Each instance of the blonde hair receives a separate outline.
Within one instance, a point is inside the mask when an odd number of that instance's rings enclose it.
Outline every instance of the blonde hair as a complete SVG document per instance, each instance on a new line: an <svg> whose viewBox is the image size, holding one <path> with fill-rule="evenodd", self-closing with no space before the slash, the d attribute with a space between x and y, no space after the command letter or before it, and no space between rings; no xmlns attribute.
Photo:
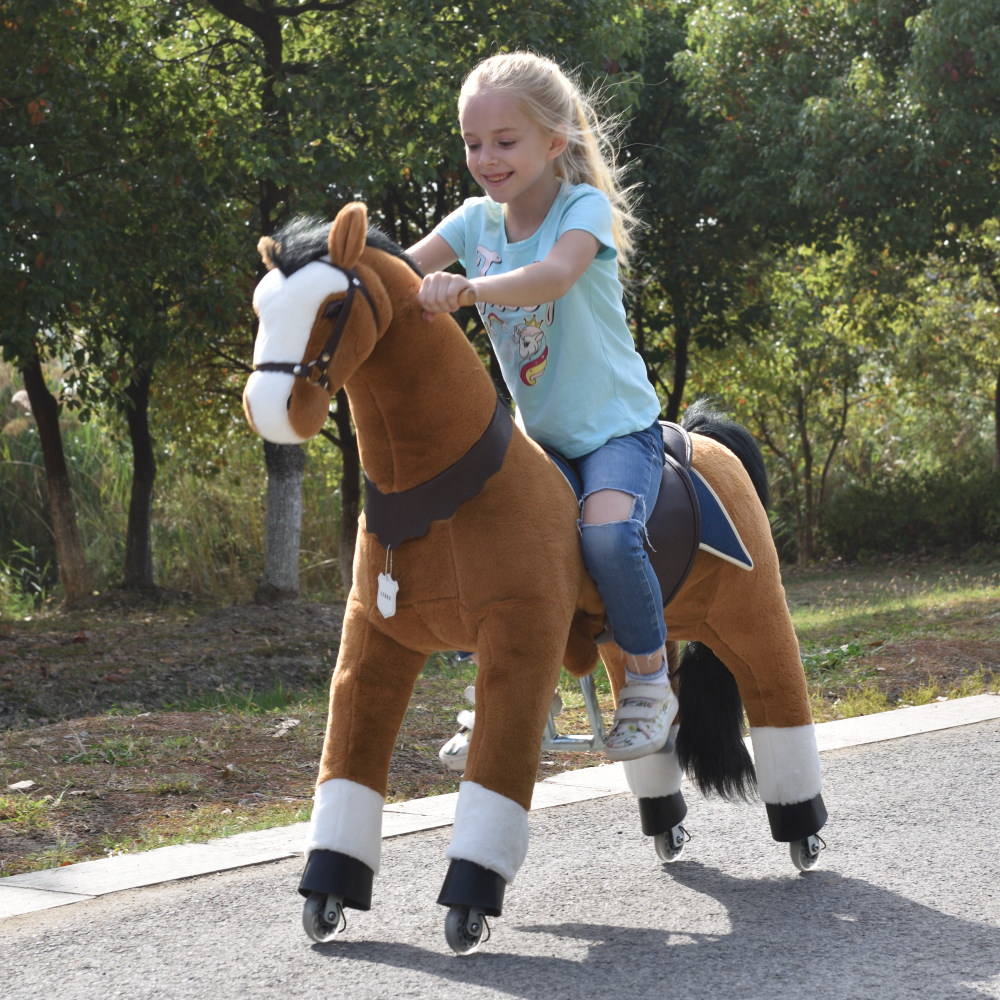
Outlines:
<svg viewBox="0 0 1000 1000"><path fill-rule="evenodd" d="M634 232L639 223L634 211L635 187L622 184L622 170L618 165L614 144L619 128L615 118L602 118L595 109L599 96L586 94L554 61L530 52L518 51L491 56L480 63L464 79L459 98L459 114L469 97L480 91L503 91L515 97L527 115L545 130L567 136L568 144L556 161L556 174L572 184L587 183L601 190L608 198L612 208L613 236L620 262L627 267L635 250Z"/></svg>

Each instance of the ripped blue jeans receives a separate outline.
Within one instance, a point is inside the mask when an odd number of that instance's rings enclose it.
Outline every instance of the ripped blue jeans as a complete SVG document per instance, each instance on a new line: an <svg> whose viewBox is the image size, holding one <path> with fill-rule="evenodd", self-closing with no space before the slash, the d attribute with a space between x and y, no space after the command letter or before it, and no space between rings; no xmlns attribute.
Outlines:
<svg viewBox="0 0 1000 1000"><path fill-rule="evenodd" d="M658 651L664 644L666 636L661 590L644 546L646 523L658 496L664 460L662 432L658 422L647 429L612 439L596 450L571 462L582 480L581 507L589 495L608 488L633 497L632 514L628 520L597 524L578 522L585 566L597 584L617 643L625 652L634 656L644 656Z"/></svg>

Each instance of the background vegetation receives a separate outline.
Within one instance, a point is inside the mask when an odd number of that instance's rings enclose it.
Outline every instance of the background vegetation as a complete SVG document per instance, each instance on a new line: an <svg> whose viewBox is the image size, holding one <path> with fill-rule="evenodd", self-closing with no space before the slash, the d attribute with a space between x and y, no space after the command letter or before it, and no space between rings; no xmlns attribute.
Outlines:
<svg viewBox="0 0 1000 1000"><path fill-rule="evenodd" d="M551 55L601 89L623 122L622 151L643 191L642 255L628 297L636 338L669 419L700 393L717 394L763 443L774 483L774 533L789 563L947 547L964 554L1000 542L997 420L1000 337L997 217L1000 30L993 0L734 0L518 4L399 0L202 0L0 0L0 489L0 612L23 617L47 597L74 603L113 586L177 588L239 601L256 594L342 596L359 496L357 454L344 397L337 400L327 435L290 455L252 440L238 405L254 339L249 301L257 273L255 242L298 211L330 216L349 198L364 198L376 223L407 246L471 190L453 120L457 83L477 59L498 48L528 46ZM304 493L301 556L290 579L268 564L267 495L282 475ZM471 318L468 331L490 360Z"/></svg>

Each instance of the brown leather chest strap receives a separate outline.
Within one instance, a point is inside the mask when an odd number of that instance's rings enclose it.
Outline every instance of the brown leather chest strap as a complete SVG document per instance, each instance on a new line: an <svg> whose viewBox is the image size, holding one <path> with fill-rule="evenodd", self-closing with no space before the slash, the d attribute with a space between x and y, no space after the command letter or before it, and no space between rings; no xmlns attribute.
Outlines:
<svg viewBox="0 0 1000 1000"><path fill-rule="evenodd" d="M480 438L462 458L430 480L404 491L384 494L365 476L365 502L364 506L366 530L377 537L382 547L395 548L408 539L420 538L427 535L431 522L451 518L462 503L478 495L488 479L501 468L512 434L514 420L499 396L493 418Z"/></svg>

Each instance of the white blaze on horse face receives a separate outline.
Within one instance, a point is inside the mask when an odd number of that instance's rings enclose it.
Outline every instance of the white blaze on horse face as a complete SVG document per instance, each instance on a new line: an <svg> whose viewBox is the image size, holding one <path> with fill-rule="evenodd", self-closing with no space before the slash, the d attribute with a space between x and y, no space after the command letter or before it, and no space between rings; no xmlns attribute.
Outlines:
<svg viewBox="0 0 1000 1000"><path fill-rule="evenodd" d="M259 318L259 326L254 348L253 362L255 366L267 363L298 364L303 361L308 339L322 304L329 296L348 290L347 278L341 270L328 264L328 258L309 264L287 277L278 269L271 269L259 283L254 293L253 304ZM296 376L285 372L254 371L248 380L244 392L244 403L254 429L267 440L279 444L298 444L305 440L291 426L288 419L288 404Z"/></svg>

